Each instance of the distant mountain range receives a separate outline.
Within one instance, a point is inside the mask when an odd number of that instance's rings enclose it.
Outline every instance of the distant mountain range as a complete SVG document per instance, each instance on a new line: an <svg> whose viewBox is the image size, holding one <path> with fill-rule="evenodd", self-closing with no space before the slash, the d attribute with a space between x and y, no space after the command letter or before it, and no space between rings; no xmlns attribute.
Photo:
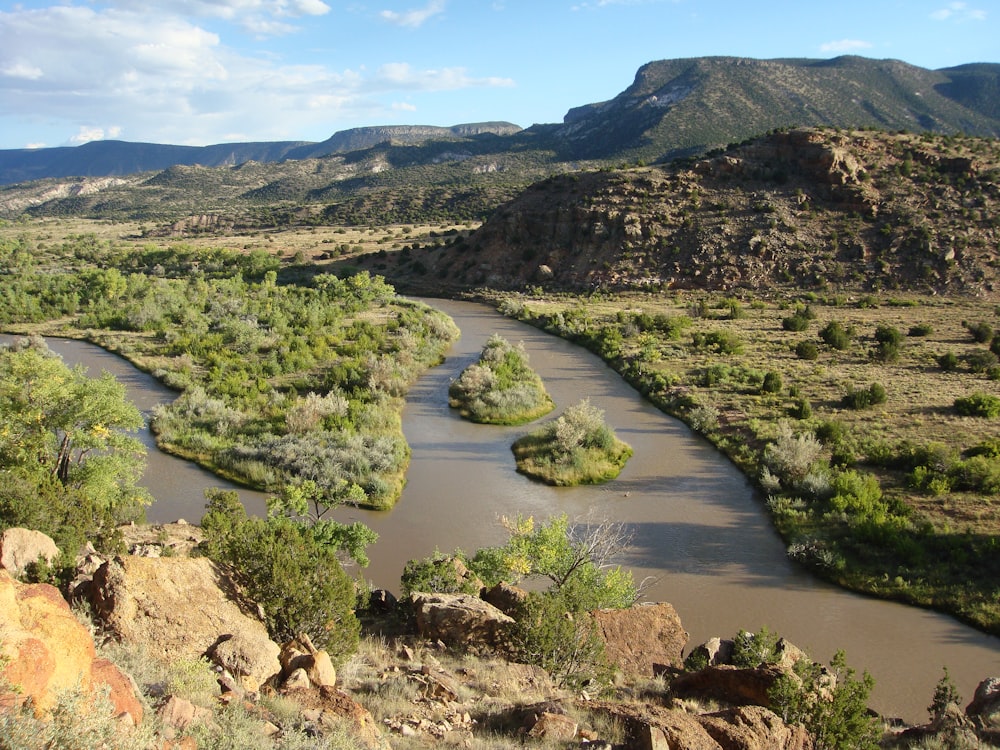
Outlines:
<svg viewBox="0 0 1000 750"><path fill-rule="evenodd" d="M369 148L381 142L414 143L433 139L442 140L467 137L484 133L510 135L522 129L510 123L477 123L445 127L421 126L384 126L356 128L335 133L332 137L320 143L300 141L229 143L200 147L128 142L112 140L94 141L76 147L0 150L0 185L54 177L91 177L116 176L167 169L179 165L199 165L209 167L229 167L251 162L276 162L314 158Z"/></svg>
<svg viewBox="0 0 1000 750"><path fill-rule="evenodd" d="M228 144L194 147L102 141L71 148L0 151L0 211L8 216L28 209L36 213L166 219L193 211L242 209L280 204L298 207L325 204L342 221L365 220L372 209L365 196L405 187L409 194L397 194L386 221L411 221L406 212L433 216L435 211L480 218L528 184L552 174L626 163L656 163L710 152L780 128L818 126L1000 136L1000 63L977 63L933 71L898 61L846 56L828 60L710 57L656 61L639 68L633 84L611 100L570 109L562 123L535 125L525 129L507 122L490 122L449 127L405 126L365 127L339 132L322 143L288 142ZM329 207L333 202L356 201L352 206ZM463 200L468 204L463 213L452 210Z"/></svg>

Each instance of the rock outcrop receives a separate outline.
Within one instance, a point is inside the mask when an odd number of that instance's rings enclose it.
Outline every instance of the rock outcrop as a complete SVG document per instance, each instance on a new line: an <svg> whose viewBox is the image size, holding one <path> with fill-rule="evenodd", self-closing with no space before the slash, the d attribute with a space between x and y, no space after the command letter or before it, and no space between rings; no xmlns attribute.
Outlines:
<svg viewBox="0 0 1000 750"><path fill-rule="evenodd" d="M241 600L233 582L222 568L208 559L175 557L152 558L125 556L108 561L95 573L90 592L90 602L96 615L117 638L144 649L159 660L193 659L218 652L220 664L260 683L281 670L277 658L280 648L269 639L266 628L253 610Z"/></svg>
<svg viewBox="0 0 1000 750"><path fill-rule="evenodd" d="M631 677L651 677L663 667L680 667L683 662L683 653L688 641L688 636L674 607L668 603L638 605L622 610L600 610L593 613L598 633L605 645L605 652L610 662L625 675Z"/></svg>
<svg viewBox="0 0 1000 750"><path fill-rule="evenodd" d="M671 690L675 696L715 700L734 705L746 705L771 706L769 692L776 682L786 671L776 665L766 665L755 668L741 668L729 665L710 666L693 673L682 674L671 681Z"/></svg>
<svg viewBox="0 0 1000 750"><path fill-rule="evenodd" d="M418 631L422 637L432 640L439 640L448 645L459 647L478 647L488 649L498 648L502 643L507 630L514 620L489 603L471 595L459 594L413 593L411 598Z"/></svg>
<svg viewBox="0 0 1000 750"><path fill-rule="evenodd" d="M129 678L110 662L96 658L94 642L88 630L77 620L57 589L47 584L22 584L13 579L8 572L0 570L0 655L8 660L0 674L3 684L14 686L18 692L0 692L0 709L14 707L30 699L37 715L44 716L56 705L61 693L78 689L85 694L93 694L106 688L116 716L126 716L137 725L141 722L143 710Z"/></svg>

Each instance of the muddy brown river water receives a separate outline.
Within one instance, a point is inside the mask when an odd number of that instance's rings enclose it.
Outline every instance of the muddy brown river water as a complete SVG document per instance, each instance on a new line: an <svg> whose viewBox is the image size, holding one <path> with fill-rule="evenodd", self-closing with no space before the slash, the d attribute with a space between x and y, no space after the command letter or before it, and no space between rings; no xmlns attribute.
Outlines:
<svg viewBox="0 0 1000 750"><path fill-rule="evenodd" d="M934 688L945 665L966 701L982 678L1000 673L1000 639L983 634L944 615L854 594L824 583L790 561L768 519L761 499L743 475L723 456L684 425L654 408L597 357L578 347L506 318L483 305L441 300L425 300L451 315L463 333L443 364L422 376L410 392L402 423L413 453L405 490L395 509L383 513L341 508L338 521L362 520L378 532L380 540L368 551L373 563L362 574L376 586L396 591L405 561L459 548L469 552L505 539L497 517L519 513L541 519L564 512L574 519L621 520L635 535L620 561L639 579L652 577L645 598L673 603L690 634L692 647L714 635L731 636L741 628L755 631L765 624L824 662L838 649L845 649L850 666L871 672L877 682L871 704L882 713L915 722L924 721ZM528 429L475 425L461 419L447 407L447 384L477 357L487 338L495 333L526 346L533 367L542 377L559 411L585 397L605 412L606 420L635 451L619 478L600 487L554 488L537 484L516 473L509 444ZM199 520L204 508L204 488L232 486L189 463L158 452L149 433L141 436L150 448L145 482L157 500L147 513L150 521ZM118 357L85 343L55 339L49 345L70 363L81 362L95 375L106 368L126 384L133 402L145 413L174 394ZM264 512L263 494L239 490L250 512Z"/></svg>

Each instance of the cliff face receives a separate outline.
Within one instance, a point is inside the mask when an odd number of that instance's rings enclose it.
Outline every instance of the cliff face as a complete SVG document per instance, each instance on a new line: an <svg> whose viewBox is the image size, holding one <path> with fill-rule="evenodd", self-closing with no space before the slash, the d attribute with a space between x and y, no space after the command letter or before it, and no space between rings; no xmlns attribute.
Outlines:
<svg viewBox="0 0 1000 750"><path fill-rule="evenodd" d="M1000 243L1000 145L996 140L854 131L804 129L775 133L701 160L663 168L648 167L557 176L536 184L496 212L466 243L428 253L419 259L428 276L453 287L519 288L529 284L565 290L652 288L763 289L784 285L805 289L834 285L868 289L903 289L985 295L1000 289L995 261Z"/></svg>

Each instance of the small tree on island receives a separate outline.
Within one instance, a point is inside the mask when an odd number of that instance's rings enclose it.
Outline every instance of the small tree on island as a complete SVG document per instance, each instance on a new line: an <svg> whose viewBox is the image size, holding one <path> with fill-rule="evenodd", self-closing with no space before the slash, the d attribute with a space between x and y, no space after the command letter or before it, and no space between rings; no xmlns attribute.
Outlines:
<svg viewBox="0 0 1000 750"><path fill-rule="evenodd" d="M552 485L565 486L600 483L616 478L632 453L632 447L617 438L612 428L605 423L603 410L593 406L587 398L575 405L570 407L559 417L517 440L512 446L519 472Z"/></svg>

